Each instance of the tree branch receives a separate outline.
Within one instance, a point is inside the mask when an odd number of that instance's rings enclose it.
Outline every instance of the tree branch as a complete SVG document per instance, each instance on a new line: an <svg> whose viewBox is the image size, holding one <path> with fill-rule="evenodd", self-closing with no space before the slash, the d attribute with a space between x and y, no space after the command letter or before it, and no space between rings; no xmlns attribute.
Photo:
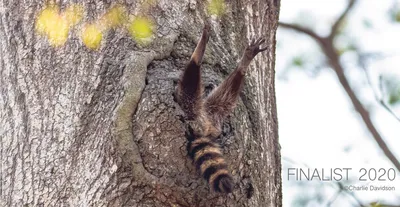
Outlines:
<svg viewBox="0 0 400 207"><path fill-rule="evenodd" d="M391 151L373 123L370 116L369 111L365 108L352 89L347 78L345 77L344 70L339 61L337 54L336 55L334 60L331 59L331 66L334 70L338 77L339 81L345 90L349 97L353 105L356 110L360 115L365 125L372 135L378 145L384 153L386 157L390 160L400 173L400 163L395 156Z"/></svg>
<svg viewBox="0 0 400 207"><path fill-rule="evenodd" d="M400 162L391 151L382 137L373 123L370 116L369 112L364 105L360 101L351 87L348 80L345 75L343 67L339 60L339 56L337 53L333 44L333 39L336 34L334 32L332 37L324 38L318 35L310 29L304 28L300 26L286 23L279 23L280 26L294 30L305 34L309 36L318 42L322 50L327 57L329 61L328 63L335 72L338 78L340 83L346 92L350 99L353 105L356 110L360 115L365 125L370 132L376 142L387 158L388 158L400 173ZM338 19L335 24L339 25L342 20L339 20L345 18L345 17L352 7L355 1L356 0L350 0L350 4L344 12ZM338 26L333 25L333 29Z"/></svg>
<svg viewBox="0 0 400 207"><path fill-rule="evenodd" d="M306 34L315 40L319 42L322 42L324 38L318 35L313 31L310 29L297 25L281 22L279 22L279 26L297 31L298 32Z"/></svg>
<svg viewBox="0 0 400 207"><path fill-rule="evenodd" d="M346 8L343 12L335 22L332 26L330 35L329 36L330 39L333 39L336 34L339 27L342 23L348 14L354 6L356 0L349 0L348 4Z"/></svg>

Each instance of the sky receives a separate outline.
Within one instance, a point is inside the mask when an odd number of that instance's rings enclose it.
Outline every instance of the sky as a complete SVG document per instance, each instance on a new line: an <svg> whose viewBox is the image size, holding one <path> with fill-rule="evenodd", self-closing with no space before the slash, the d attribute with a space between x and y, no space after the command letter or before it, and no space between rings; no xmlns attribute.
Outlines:
<svg viewBox="0 0 400 207"><path fill-rule="evenodd" d="M283 178L283 206L295 206L293 201L300 197L312 196L319 192L324 196L319 201L311 202L307 206L325 206L334 195L338 188L336 182L302 181L288 180L288 167L313 169L352 168L349 176L353 179L358 179L362 173L361 168L378 170L383 167L382 172L394 167L383 154L366 128L337 79L333 71L323 64L323 56L314 41L305 35L280 28L277 34L277 50L276 63L277 81L276 85L279 129L279 137L282 148ZM393 24L390 19L389 12L395 1L389 0L361 0L355 5L354 9L345 24L344 31L345 37L338 38L337 45L344 45L355 42L365 53L380 53L381 57L368 62L367 68L374 90L379 89L378 82L380 75L400 76L400 45L398 39L400 35L400 24ZM370 110L373 121L395 155L400 159L400 122L378 104L374 98L374 93L367 81L365 73L356 66L354 53L348 52L341 57L341 61L344 65L352 86ZM280 21L288 23L297 23L308 26L321 35L327 35L330 31L330 27L337 17L346 6L346 0L328 0L324 1L310 0L301 1L293 0L283 0L281 4ZM396 190L391 192L383 191L374 192L368 191L354 191L355 196L365 204L372 202L379 202L393 204L400 204L400 176L397 172L395 181L365 182L357 181L352 183L356 185L394 186ZM291 67L293 58L300 55L307 60L305 68L319 68L317 75L303 68ZM356 206L356 202L351 196L343 195L336 199L331 206ZM400 106L391 108L400 116Z"/></svg>

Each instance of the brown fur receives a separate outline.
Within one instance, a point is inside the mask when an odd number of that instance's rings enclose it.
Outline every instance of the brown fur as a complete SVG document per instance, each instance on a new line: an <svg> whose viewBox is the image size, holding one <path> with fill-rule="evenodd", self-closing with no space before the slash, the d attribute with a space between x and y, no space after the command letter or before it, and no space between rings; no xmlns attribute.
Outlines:
<svg viewBox="0 0 400 207"><path fill-rule="evenodd" d="M213 166L215 166L225 164L225 160L222 158L215 158L217 159L209 160L208 160L204 162L203 163L200 167L200 171L203 175L204 174L206 170Z"/></svg>
<svg viewBox="0 0 400 207"><path fill-rule="evenodd" d="M237 100L242 87L246 71L252 59L259 53L267 49L259 47L265 40L261 38L257 40L253 39L249 46L246 49L237 68L203 101L202 98L203 92L200 67L208 40L210 35L210 26L206 23L201 38L197 45L195 50L179 81L177 91L177 100L187 117L187 121L189 122L194 139L189 142L188 149L188 153L193 160L197 168L203 176L209 183L211 188L216 192L229 193L233 191L233 180L230 174L226 163L222 156L221 150L218 144L213 141L218 137L221 132L221 126L224 119L232 112L236 105Z"/></svg>

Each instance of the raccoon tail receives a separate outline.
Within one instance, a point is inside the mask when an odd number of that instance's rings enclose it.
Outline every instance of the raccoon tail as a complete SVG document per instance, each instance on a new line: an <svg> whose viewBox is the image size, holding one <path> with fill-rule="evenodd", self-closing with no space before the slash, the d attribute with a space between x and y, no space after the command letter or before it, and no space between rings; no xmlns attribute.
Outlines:
<svg viewBox="0 0 400 207"><path fill-rule="evenodd" d="M228 167L222 155L220 146L211 139L207 137L201 137L189 142L188 149L189 155L192 159L197 169L201 174L209 183L210 187L213 191L227 194L232 192L233 188L233 179L231 175L228 170Z"/></svg>

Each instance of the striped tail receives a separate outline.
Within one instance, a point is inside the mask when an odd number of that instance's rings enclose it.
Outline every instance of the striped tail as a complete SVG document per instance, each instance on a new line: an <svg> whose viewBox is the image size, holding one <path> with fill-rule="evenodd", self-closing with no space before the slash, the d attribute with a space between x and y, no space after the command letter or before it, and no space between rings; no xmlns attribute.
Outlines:
<svg viewBox="0 0 400 207"><path fill-rule="evenodd" d="M195 139L189 143L188 149L189 154L193 161L198 171L200 171L202 176L207 180L211 188L216 192L226 193L231 193L233 188L233 181L232 177L229 172L227 165L222 155L219 145L209 138L205 137Z"/></svg>

